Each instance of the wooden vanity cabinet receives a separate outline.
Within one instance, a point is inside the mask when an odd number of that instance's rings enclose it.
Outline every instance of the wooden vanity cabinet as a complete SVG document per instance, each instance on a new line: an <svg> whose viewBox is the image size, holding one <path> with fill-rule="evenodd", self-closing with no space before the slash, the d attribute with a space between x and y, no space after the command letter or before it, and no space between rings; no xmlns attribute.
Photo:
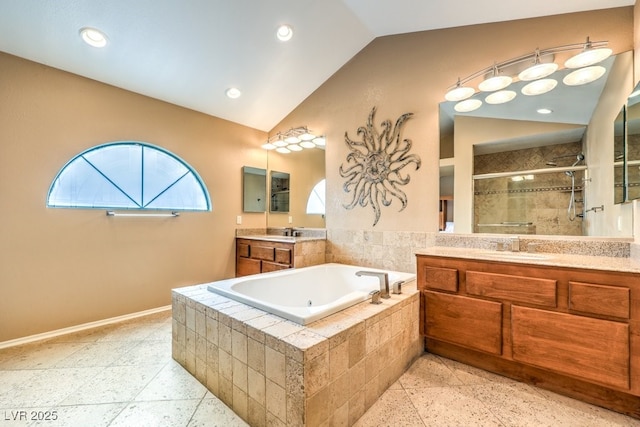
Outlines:
<svg viewBox="0 0 640 427"><path fill-rule="evenodd" d="M270 241L264 240L246 239L236 238L236 277L291 268L293 268L295 244L291 243Z"/></svg>
<svg viewBox="0 0 640 427"><path fill-rule="evenodd" d="M432 255L417 255L417 280L421 295L421 328L427 351L523 381L640 418L640 276L628 273L529 265L521 263L489 261L443 257Z"/></svg>

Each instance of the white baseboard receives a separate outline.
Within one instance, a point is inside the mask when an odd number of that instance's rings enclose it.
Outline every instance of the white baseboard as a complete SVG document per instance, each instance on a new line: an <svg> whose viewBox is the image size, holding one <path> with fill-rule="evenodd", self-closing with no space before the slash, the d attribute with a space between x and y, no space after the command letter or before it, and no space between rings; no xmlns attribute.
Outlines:
<svg viewBox="0 0 640 427"><path fill-rule="evenodd" d="M16 339L0 342L0 349L11 347L51 338L80 331L111 324L133 319L169 310L171 310L171 305L165 306L134 313L92 322L43 333Z"/></svg>

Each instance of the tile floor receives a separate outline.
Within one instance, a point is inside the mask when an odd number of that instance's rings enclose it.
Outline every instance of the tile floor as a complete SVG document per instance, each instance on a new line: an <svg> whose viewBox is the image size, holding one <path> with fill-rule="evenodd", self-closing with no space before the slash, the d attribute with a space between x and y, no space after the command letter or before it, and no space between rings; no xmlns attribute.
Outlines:
<svg viewBox="0 0 640 427"><path fill-rule="evenodd" d="M77 426L81 427L118 426L247 426L240 419L171 358L171 322L170 311L32 344L0 350L0 426ZM475 369L462 364L426 354L418 360L376 403L357 423L358 427L377 426L640 426L640 421ZM32 419L49 415L49 420Z"/></svg>

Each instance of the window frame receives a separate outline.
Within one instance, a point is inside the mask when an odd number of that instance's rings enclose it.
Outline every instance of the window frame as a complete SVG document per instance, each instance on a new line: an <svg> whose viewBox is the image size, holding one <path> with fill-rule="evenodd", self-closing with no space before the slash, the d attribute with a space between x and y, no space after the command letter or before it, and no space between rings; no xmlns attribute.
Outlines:
<svg viewBox="0 0 640 427"><path fill-rule="evenodd" d="M104 143L89 148L81 152L66 162L56 175L50 185L47 193L46 202L46 208L76 209L111 210L142 211L170 211L197 212L211 212L213 208L209 193L203 179L191 165L177 155L162 147L142 141L123 140ZM139 205L139 203L132 198L121 188L105 175L88 160L83 156L105 148L115 146L139 146L142 152L141 157L142 161L144 162L144 148L154 150L169 157L184 166L188 171L152 199L147 204L151 203L158 197L190 173L198 184L205 200L206 209L178 207L162 207L158 208L141 206L137 207L127 207L102 205L98 206L66 205L58 205L51 202L52 194L60 177L67 168L75 162L81 159L87 162L108 181L134 203ZM144 186L144 163L141 170L143 174L140 185Z"/></svg>

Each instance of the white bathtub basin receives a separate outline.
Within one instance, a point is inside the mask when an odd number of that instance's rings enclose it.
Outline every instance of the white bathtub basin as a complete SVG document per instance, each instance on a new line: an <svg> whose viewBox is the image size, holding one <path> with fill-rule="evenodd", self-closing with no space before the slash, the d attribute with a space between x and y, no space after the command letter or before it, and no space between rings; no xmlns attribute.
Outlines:
<svg viewBox="0 0 640 427"><path fill-rule="evenodd" d="M388 273L390 287L397 281L415 281L415 274L330 263L309 267L283 270L231 279L210 283L207 290L280 316L300 324L305 325L368 299L370 292L379 289L379 278L370 276L356 276L356 272L362 270Z"/></svg>

